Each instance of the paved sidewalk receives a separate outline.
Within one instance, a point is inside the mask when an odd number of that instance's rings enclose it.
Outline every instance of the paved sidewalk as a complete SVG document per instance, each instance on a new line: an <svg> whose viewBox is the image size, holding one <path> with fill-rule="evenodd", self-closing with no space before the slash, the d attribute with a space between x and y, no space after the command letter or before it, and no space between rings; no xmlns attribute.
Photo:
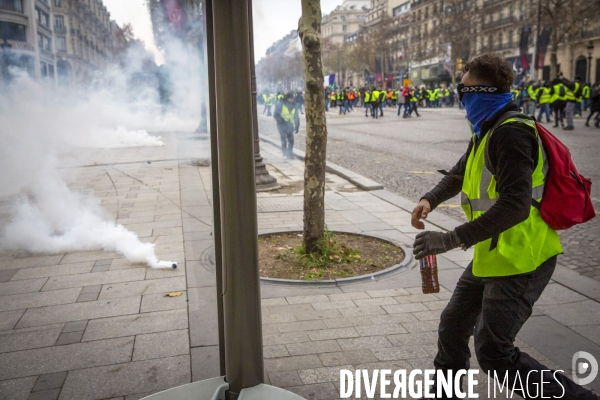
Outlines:
<svg viewBox="0 0 600 400"><path fill-rule="evenodd" d="M117 254L91 251L53 255L16 253L0 254L0 399L132 400L174 386L218 375L215 272L212 263L212 215L209 168L190 161L207 157L208 143L187 134L162 135L166 146L81 152L63 162L80 173L69 183L72 188L93 190L109 216L138 234L142 240L155 243L159 257L179 261L177 270L154 270L130 263ZM274 385L288 388L310 399L338 399L339 369L424 368L430 365L435 351L437 320L472 252L454 251L439 257L442 293L434 295L421 295L419 274L414 265L382 279L349 285L307 288L274 284L262 284L265 360L268 381ZM544 294L518 340L519 346L549 366L569 371L572 354L582 349L600 357L600 284L566 269L560 269ZM408 220L412 202L384 190L365 192L336 175L327 174L326 221L330 229L371 234L410 247L416 233ZM263 158L284 188L276 193L258 193L259 229L261 233L302 229L302 161L283 159L275 146L262 142ZM429 229L449 229L457 222L448 217L433 214L427 224ZM170 298L164 294L181 290L182 296ZM7 213L9 204L2 202L0 212Z"/></svg>

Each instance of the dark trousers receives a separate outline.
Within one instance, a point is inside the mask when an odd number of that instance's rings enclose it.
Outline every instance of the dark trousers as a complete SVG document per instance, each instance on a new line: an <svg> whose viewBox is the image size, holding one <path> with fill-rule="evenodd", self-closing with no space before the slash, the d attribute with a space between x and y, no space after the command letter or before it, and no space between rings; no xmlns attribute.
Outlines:
<svg viewBox="0 0 600 400"><path fill-rule="evenodd" d="M420 116L418 112L418 103L416 102L412 102L411 105L411 110L409 115L413 115L412 114L414 111L417 116Z"/></svg>
<svg viewBox="0 0 600 400"><path fill-rule="evenodd" d="M531 315L533 307L548 283L556 266L556 255L540 265L533 273L509 277L493 278L483 278L475 277L472 272L472 263L468 266L459 280L448 305L442 313L439 328L438 353L434 361L436 369L447 371L451 370L468 369L471 355L469 348L469 338L473 334L477 360L484 373L496 371L500 383L508 372L508 381L512 386L518 371L524 383L529 371L551 370L514 346L514 340L523 325ZM543 383L543 397L562 396L563 391L557 380L563 385L565 394L562 398L566 400L598 400L593 394L559 373L545 372L542 380L539 372L529 375L529 393L535 395ZM525 399L530 398L525 390ZM520 389L516 394L522 395Z"/></svg>
<svg viewBox="0 0 600 400"><path fill-rule="evenodd" d="M591 120L595 113L596 115L595 119L594 117L594 122L595 126L598 126L598 118L600 118L600 112L590 110L590 112L587 118L586 122L589 126L590 118Z"/></svg>
<svg viewBox="0 0 600 400"><path fill-rule="evenodd" d="M281 143L281 147L282 151L284 157L287 157L289 159L295 158L293 156L294 138L294 134L293 132L287 133L282 133L280 132Z"/></svg>
<svg viewBox="0 0 600 400"><path fill-rule="evenodd" d="M369 112L373 113L372 112L372 108L370 103L365 103L365 116L367 117Z"/></svg>
<svg viewBox="0 0 600 400"><path fill-rule="evenodd" d="M558 126L559 122L562 127L565 116L565 105L561 104L560 106L556 106L554 107L555 119L555 126Z"/></svg>
<svg viewBox="0 0 600 400"><path fill-rule="evenodd" d="M400 103L398 104L397 115L399 116L401 113L402 108L403 110L404 103Z"/></svg>
<svg viewBox="0 0 600 400"><path fill-rule="evenodd" d="M546 115L546 122L549 123L550 121L550 108L548 103L538 105L540 106L537 120L541 123L543 115Z"/></svg>

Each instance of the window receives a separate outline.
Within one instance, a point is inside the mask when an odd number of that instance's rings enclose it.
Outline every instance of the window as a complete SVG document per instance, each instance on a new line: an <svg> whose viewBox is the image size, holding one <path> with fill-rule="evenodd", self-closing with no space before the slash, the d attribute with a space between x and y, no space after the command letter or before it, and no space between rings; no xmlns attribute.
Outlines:
<svg viewBox="0 0 600 400"><path fill-rule="evenodd" d="M14 12L23 13L23 7L22 0L0 0L0 10L6 11L10 11Z"/></svg>
<svg viewBox="0 0 600 400"><path fill-rule="evenodd" d="M48 74L47 71L47 64L45 62L41 61L40 64L40 70L42 78L46 78Z"/></svg>
<svg viewBox="0 0 600 400"><path fill-rule="evenodd" d="M410 9L410 4L411 3L407 2L393 9L393 16L397 16L405 13L409 11Z"/></svg>
<svg viewBox="0 0 600 400"><path fill-rule="evenodd" d="M51 40L50 38L40 33L38 33L38 44L41 49L52 52Z"/></svg>
<svg viewBox="0 0 600 400"><path fill-rule="evenodd" d="M36 8L35 11L35 15L36 19L42 26L47 27L49 26L49 15L46 13Z"/></svg>
<svg viewBox="0 0 600 400"><path fill-rule="evenodd" d="M511 48L513 47L513 32L514 31L510 30L508 32L508 47Z"/></svg>
<svg viewBox="0 0 600 400"><path fill-rule="evenodd" d="M340 17L341 21L345 21L345 19L346 19L344 15L343 15L341 16Z"/></svg>
<svg viewBox="0 0 600 400"><path fill-rule="evenodd" d="M55 29L63 29L65 28L64 21L64 16L58 15L56 15L55 18Z"/></svg>
<svg viewBox="0 0 600 400"><path fill-rule="evenodd" d="M347 32L347 26L345 25L344 24L342 28L343 32Z"/></svg>
<svg viewBox="0 0 600 400"><path fill-rule="evenodd" d="M8 22L0 21L0 38L5 38L8 40L26 42L26 28L24 25Z"/></svg>
<svg viewBox="0 0 600 400"><path fill-rule="evenodd" d="M61 0L54 0L54 6L57 7L61 7Z"/></svg>
<svg viewBox="0 0 600 400"><path fill-rule="evenodd" d="M67 50L66 45L66 38L63 36L57 36L56 38L56 42L57 50L60 51L65 51Z"/></svg>

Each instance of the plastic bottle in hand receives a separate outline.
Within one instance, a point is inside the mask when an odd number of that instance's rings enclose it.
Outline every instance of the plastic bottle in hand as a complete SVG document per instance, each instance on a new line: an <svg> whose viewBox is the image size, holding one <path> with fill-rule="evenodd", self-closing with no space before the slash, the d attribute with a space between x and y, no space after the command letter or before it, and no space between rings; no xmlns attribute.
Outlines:
<svg viewBox="0 0 600 400"><path fill-rule="evenodd" d="M419 260L421 276L422 280L422 290L424 294L439 293L440 289L438 278L437 260L435 255L431 255Z"/></svg>

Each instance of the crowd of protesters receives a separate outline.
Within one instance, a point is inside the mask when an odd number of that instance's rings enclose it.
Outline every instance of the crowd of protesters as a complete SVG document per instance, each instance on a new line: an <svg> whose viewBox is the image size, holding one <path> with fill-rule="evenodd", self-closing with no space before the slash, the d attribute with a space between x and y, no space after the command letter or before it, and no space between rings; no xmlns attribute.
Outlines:
<svg viewBox="0 0 600 400"><path fill-rule="evenodd" d="M376 86L358 88L330 86L324 89L326 112L336 111L339 115L364 110L366 117L377 119L384 116L384 110L394 109L396 115L403 118L420 117L419 108L463 107L458 98L457 89L450 84L436 87L416 86L408 85L395 89L388 89ZM573 116L582 117L587 112L586 126L590 127L590 121L596 128L600 128L600 82L593 85L589 83L582 84L578 76L572 82L559 74L554 80L521 82L512 88L513 98L517 105L525 114L536 117L539 122L550 123L554 114L554 127L560 126L567 130L573 130ZM271 116L271 108L283 100L286 94L265 91L257 96L258 104L264 105L263 115ZM304 99L304 92L297 90L286 93L294 95L297 111L303 115Z"/></svg>

